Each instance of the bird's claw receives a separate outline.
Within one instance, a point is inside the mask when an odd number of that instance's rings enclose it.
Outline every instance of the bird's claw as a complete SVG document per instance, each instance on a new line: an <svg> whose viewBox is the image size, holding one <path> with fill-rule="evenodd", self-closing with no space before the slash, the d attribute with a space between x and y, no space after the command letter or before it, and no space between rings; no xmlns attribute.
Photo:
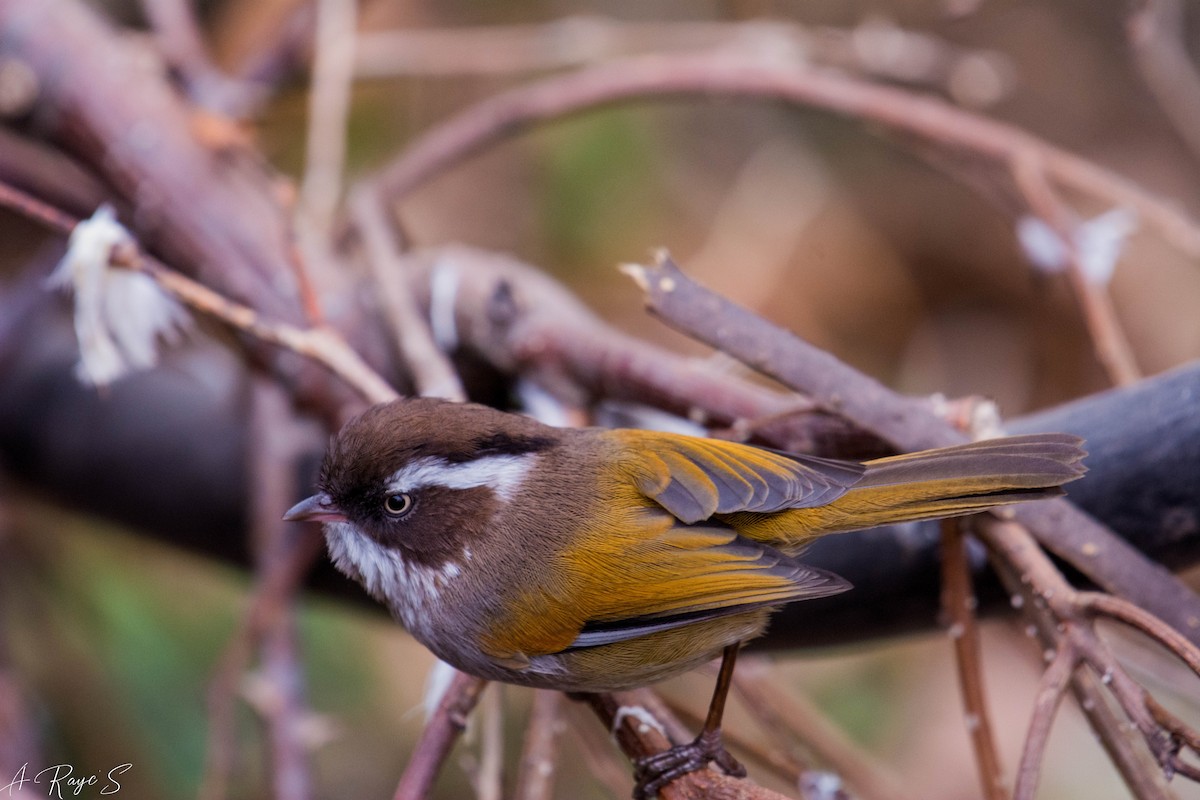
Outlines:
<svg viewBox="0 0 1200 800"><path fill-rule="evenodd" d="M724 748L719 730L703 731L693 742L675 746L666 751L638 759L634 763L634 773L636 780L633 796L636 800L649 800L655 797L661 789L683 775L702 769L709 763L715 763L727 774L734 777L744 777L746 773L745 767Z"/></svg>

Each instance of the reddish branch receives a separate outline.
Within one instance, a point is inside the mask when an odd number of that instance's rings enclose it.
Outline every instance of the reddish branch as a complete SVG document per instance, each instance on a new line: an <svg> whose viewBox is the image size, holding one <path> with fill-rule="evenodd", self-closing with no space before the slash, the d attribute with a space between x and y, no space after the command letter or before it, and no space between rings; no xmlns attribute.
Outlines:
<svg viewBox="0 0 1200 800"><path fill-rule="evenodd" d="M456 672L432 716L427 722L394 794L393 800L423 800L427 797L448 754L466 726L468 716L477 703L487 681L464 674Z"/></svg>
<svg viewBox="0 0 1200 800"><path fill-rule="evenodd" d="M714 55L654 55L612 61L496 94L428 130L380 173L381 187L395 201L465 158L533 125L609 104L663 96L714 96L779 101L819 108L868 123L946 154L958 153L988 162L1003 176L1016 158L1035 156L1044 164L1047 177L1057 186L1087 194L1107 204L1127 207L1190 256L1200 255L1200 226L1184 213L1134 183L1090 161L1052 145L1022 129L968 112L936 98L860 80L832 71L775 64L758 56L722 54Z"/></svg>
<svg viewBox="0 0 1200 800"><path fill-rule="evenodd" d="M561 716L562 693L548 690L534 690L532 708L527 726L519 770L513 796L515 800L549 800L553 797L554 781L558 756L558 743L564 728Z"/></svg>
<svg viewBox="0 0 1200 800"><path fill-rule="evenodd" d="M967 732L974 748L982 786L982 796L988 800L1007 800L1007 794L991 719L984 692L981 644L975 612L975 599L972 589L965 536L957 519L942 521L941 545L942 555L942 606L946 613L958 667L960 687L966 712Z"/></svg>
<svg viewBox="0 0 1200 800"><path fill-rule="evenodd" d="M1162 707L1127 673L1095 630L1094 622L1099 616L1130 624L1171 651L1200 677L1200 650L1161 620L1121 598L1078 591L1071 587L1020 525L984 519L978 530L995 557L994 562L1005 584L1035 625L1043 648L1055 654L1036 701L1029 738L1018 774L1016 798L1031 798L1037 781L1042 746L1060 695L1070 677L1077 698L1137 798L1161 797L1162 779L1176 773L1200 781L1200 771L1182 758L1181 751L1189 750L1196 755L1197 734L1186 726L1166 723L1154 710ZM1115 723L1110 716L1099 716L1107 706L1102 694L1110 695L1126 719ZM1145 748L1139 752L1125 732L1131 723L1141 738ZM1147 750L1159 769L1146 769L1143 755ZM1081 683L1081 667L1090 670L1090 677Z"/></svg>
<svg viewBox="0 0 1200 800"><path fill-rule="evenodd" d="M1127 32L1134 59L1146 83L1179 136L1190 149L1194 157L1200 158L1200 73L1193 62L1185 40L1186 31L1185 4L1180 0L1136 0L1134 12L1127 21Z"/></svg>
<svg viewBox="0 0 1200 800"><path fill-rule="evenodd" d="M833 772L860 796L869 800L908 800L910 796L906 793L900 780L859 746L806 698L787 689L778 681L772 680L768 662L751 657L741 661L734 682L735 688L756 719L768 732L775 743L797 742L823 765Z"/></svg>

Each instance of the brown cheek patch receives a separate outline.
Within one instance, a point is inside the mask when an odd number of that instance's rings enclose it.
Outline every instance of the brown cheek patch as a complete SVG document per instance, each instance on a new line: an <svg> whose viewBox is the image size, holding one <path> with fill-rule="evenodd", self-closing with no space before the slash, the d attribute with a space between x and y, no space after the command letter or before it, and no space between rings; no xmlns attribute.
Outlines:
<svg viewBox="0 0 1200 800"><path fill-rule="evenodd" d="M400 550L406 559L421 566L440 567L448 562L463 561L463 550L483 537L498 506L498 501L493 490L487 487L456 489L437 486L426 486L413 492L414 505L411 512L399 521L377 516L368 527L368 531L375 540L384 546Z"/></svg>

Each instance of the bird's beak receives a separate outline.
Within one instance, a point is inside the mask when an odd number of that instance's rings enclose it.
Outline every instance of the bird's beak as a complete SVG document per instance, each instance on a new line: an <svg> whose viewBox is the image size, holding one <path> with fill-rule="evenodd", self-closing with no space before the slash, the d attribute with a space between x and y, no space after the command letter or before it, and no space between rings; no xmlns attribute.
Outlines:
<svg viewBox="0 0 1200 800"><path fill-rule="evenodd" d="M346 517L334 504L333 499L327 494L321 493L310 497L298 503L286 512L283 517L283 521L323 521L328 522L345 521Z"/></svg>

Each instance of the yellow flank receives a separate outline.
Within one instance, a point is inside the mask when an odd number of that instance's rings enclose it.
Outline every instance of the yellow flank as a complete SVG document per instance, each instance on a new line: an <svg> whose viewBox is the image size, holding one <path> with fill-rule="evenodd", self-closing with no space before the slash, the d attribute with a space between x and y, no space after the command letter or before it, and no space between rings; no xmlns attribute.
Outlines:
<svg viewBox="0 0 1200 800"><path fill-rule="evenodd" d="M683 526L624 480L617 479L599 495L609 500L589 524L605 523L586 538L579 537L543 572L565 578L558 586L533 585L512 599L505 617L513 623L499 629L483 643L487 654L500 659L556 653L570 647L587 623L602 623L751 604L784 603L797 596L797 585L785 575L771 569L775 562L760 559L745 546L731 547L737 534L724 527Z"/></svg>

